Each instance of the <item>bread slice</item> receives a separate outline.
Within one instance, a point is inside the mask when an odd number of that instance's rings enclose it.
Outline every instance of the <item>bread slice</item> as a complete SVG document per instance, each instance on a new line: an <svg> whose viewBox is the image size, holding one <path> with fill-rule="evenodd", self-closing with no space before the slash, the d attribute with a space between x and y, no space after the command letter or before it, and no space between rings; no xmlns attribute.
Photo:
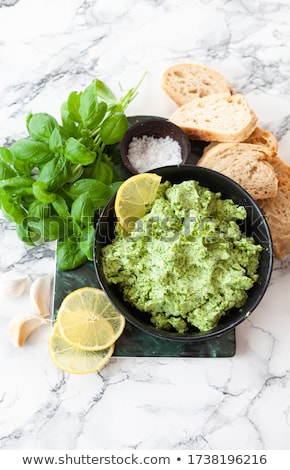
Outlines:
<svg viewBox="0 0 290 470"><path fill-rule="evenodd" d="M280 176L289 180L290 182L290 166L283 160L278 156L275 150L271 150L267 144L264 148L260 148L263 152L264 155L267 162L271 164L277 177ZM215 154L214 152L210 152L216 145L222 145L218 142L212 142L204 148L202 156L199 162L201 162L201 167L203 162L206 162L206 156L210 151L209 156ZM229 144L236 146L239 144ZM255 145L260 145L258 144L252 144Z"/></svg>
<svg viewBox="0 0 290 470"><path fill-rule="evenodd" d="M277 259L282 259L286 254L290 254L290 181L287 179L282 177L278 177L278 190L277 194L274 198L258 201L258 203L265 215L271 232L273 243L274 254Z"/></svg>
<svg viewBox="0 0 290 470"><path fill-rule="evenodd" d="M231 143L221 143L214 146L203 154L197 165L215 170L231 178L243 187L256 200L261 200L274 197L277 193L278 185L278 181L274 169L267 159L269 156L269 150L259 145L240 143L233 144Z"/></svg>
<svg viewBox="0 0 290 470"><path fill-rule="evenodd" d="M275 152L279 151L278 150L278 142L274 135L270 132L264 129L257 126L253 132L244 142L247 143L263 145Z"/></svg>
<svg viewBox="0 0 290 470"><path fill-rule="evenodd" d="M274 170L277 177L281 177L287 179L290 183L290 166L285 162L274 152L268 152L270 153L266 153L266 160L270 163Z"/></svg>
<svg viewBox="0 0 290 470"><path fill-rule="evenodd" d="M183 63L171 66L163 73L162 78L161 85L164 90L178 105L182 105L197 97L199 98L205 96L217 93L223 93L232 94L232 88L229 82L224 78L222 74L209 67L199 64Z"/></svg>
<svg viewBox="0 0 290 470"><path fill-rule="evenodd" d="M210 142L214 141L225 142L240 142L248 138L256 128L257 118L255 114L249 106L246 99L243 95L239 94L230 95L225 93L219 93L195 99L188 103L178 108L171 116L169 120L183 129L186 134L193 140L201 140Z"/></svg>

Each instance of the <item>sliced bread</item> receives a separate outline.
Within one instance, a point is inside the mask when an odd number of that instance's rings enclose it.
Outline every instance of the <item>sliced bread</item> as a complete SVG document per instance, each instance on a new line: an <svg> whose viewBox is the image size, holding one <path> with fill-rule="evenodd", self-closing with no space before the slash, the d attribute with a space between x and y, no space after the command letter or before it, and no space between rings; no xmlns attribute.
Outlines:
<svg viewBox="0 0 290 470"><path fill-rule="evenodd" d="M240 142L248 138L255 129L257 121L257 117L248 104L246 99L243 95L239 94L230 95L226 93L219 93L195 99L188 103L178 108L171 116L169 120L183 129L186 134L193 140L201 140L210 142L214 141L225 142Z"/></svg>
<svg viewBox="0 0 290 470"><path fill-rule="evenodd" d="M274 254L276 258L281 259L287 254L290 254L290 181L287 179L282 177L278 177L278 190L277 195L273 198L263 200L258 202L266 217L272 237L273 242Z"/></svg>
<svg viewBox="0 0 290 470"><path fill-rule="evenodd" d="M269 150L259 145L240 143L233 144L229 143L221 143L214 146L203 154L201 158L198 162L198 166L209 168L219 172L231 178L243 187L256 200L261 200L274 197L277 193L278 185L278 181L274 169L267 159L269 154Z"/></svg>
<svg viewBox="0 0 290 470"><path fill-rule="evenodd" d="M163 73L161 85L164 90L178 105L182 105L197 97L199 98L205 96L217 93L223 93L232 94L232 88L229 82L224 78L222 74L209 67L199 64L183 63L171 66Z"/></svg>
<svg viewBox="0 0 290 470"><path fill-rule="evenodd" d="M266 153L266 160L270 163L274 170L277 177L281 177L287 179L290 183L290 166L285 162L274 152L270 152Z"/></svg>
<svg viewBox="0 0 290 470"><path fill-rule="evenodd" d="M244 142L247 143L263 145L270 149L271 150L277 152L278 150L278 142L274 135L270 132L264 129L257 126L253 132Z"/></svg>

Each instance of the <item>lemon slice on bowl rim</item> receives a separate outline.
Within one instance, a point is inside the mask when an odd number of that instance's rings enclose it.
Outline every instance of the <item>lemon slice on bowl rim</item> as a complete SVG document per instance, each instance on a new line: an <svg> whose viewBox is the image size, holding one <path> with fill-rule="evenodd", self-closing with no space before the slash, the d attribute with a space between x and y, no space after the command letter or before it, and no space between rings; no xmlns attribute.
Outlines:
<svg viewBox="0 0 290 470"><path fill-rule="evenodd" d="M52 328L48 342L48 347L50 356L54 364L63 371L75 374L85 374L97 372L103 368L108 362L114 351L114 344L106 348L95 351L88 351L75 348L66 342L61 335L58 326L58 322L56 321Z"/></svg>
<svg viewBox="0 0 290 470"><path fill-rule="evenodd" d="M140 219L147 213L148 209L156 197L157 192L161 181L161 176L154 173L141 173L132 176L125 180L119 188L116 194L114 207L117 219L123 229L127 232L129 232L133 230L136 220Z"/></svg>
<svg viewBox="0 0 290 470"><path fill-rule="evenodd" d="M65 297L60 306L57 317L57 322L60 334L64 341L75 348L87 351L98 351L109 347L116 342L124 330L125 324L125 319L113 305L102 290L94 287L83 287L73 291Z"/></svg>

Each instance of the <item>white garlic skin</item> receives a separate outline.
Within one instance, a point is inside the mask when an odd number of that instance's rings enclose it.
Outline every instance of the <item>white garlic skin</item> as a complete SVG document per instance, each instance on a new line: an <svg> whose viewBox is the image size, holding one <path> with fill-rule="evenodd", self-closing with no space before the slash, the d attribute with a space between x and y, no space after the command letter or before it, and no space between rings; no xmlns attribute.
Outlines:
<svg viewBox="0 0 290 470"><path fill-rule="evenodd" d="M36 314L27 313L29 314L19 314L14 316L11 321L8 330L10 339L13 345L16 347L22 348L26 340L30 334L41 326L48 323L50 321L43 318Z"/></svg>
<svg viewBox="0 0 290 470"><path fill-rule="evenodd" d="M31 282L31 280L29 276L10 278L3 276L1 280L1 289L4 294L8 297L12 299L14 299L18 298L23 295L26 289L29 285Z"/></svg>
<svg viewBox="0 0 290 470"><path fill-rule="evenodd" d="M46 317L51 315L52 307L52 288L53 274L48 274L35 279L31 284L29 293L31 302L33 307L38 313L42 317Z"/></svg>

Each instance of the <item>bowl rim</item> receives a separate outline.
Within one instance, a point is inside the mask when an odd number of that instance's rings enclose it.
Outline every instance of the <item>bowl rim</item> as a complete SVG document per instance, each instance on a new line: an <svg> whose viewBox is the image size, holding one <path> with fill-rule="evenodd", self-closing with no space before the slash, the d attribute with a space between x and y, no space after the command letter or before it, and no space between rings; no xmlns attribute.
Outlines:
<svg viewBox="0 0 290 470"><path fill-rule="evenodd" d="M230 178L220 173L213 170L195 165L183 165L184 168L206 174L211 174L238 189L258 213L264 227L266 234L267 245L268 259L266 274L264 277L264 281L258 294L251 304L251 310L236 318L232 322L227 325L218 326L213 329L205 332L183 333L158 329L154 325L149 323L144 325L142 321L135 317L134 313L129 312L135 308L121 298L122 294L119 293L120 297L113 295L107 283L101 267L101 260L97 256L98 247L101 250L97 237L99 228L103 218L108 210L114 210L114 204L116 193L113 195L102 210L95 227L94 248L94 266L98 281L101 287L109 299L126 320L139 329L146 333L165 340L187 342L203 342L223 335L234 329L248 317L254 311L261 301L264 296L269 285L273 269L274 256L273 251L273 243L269 226L263 211L249 193L240 185ZM182 167L179 165L172 165L170 166L157 168L149 171L158 173L172 169L176 171ZM126 313L120 305L126 306ZM193 176L187 179L194 180Z"/></svg>

